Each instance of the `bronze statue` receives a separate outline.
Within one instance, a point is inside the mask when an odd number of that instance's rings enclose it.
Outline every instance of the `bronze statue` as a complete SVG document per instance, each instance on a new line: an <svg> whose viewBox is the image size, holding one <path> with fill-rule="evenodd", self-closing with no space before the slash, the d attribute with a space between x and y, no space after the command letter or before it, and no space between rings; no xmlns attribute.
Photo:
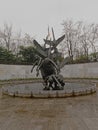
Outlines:
<svg viewBox="0 0 98 130"><path fill-rule="evenodd" d="M57 47L61 41L65 38L65 35L62 36L56 40L55 39L53 28L52 27L53 40L49 39L48 41L49 33L49 28L48 30L48 34L46 38L45 40L44 38L45 43L43 48L36 40L33 40L33 46L36 52L36 59L31 70L31 73L36 65L37 66L36 71L37 72L36 76L40 75L39 74L39 69L41 72L41 73L44 83L44 90L51 90L49 89L56 90L61 90L63 89L65 84L63 78L62 74L61 76L60 74L60 70L69 60L69 59L68 57L66 61L66 59L61 63L58 62L58 58L59 52L57 48ZM48 45L48 47L45 46Z"/></svg>

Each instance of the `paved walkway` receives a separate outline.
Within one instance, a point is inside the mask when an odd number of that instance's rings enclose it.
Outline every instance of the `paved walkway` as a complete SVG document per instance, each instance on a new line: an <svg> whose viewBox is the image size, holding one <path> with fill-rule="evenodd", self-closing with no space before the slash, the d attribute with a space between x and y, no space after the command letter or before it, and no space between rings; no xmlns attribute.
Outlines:
<svg viewBox="0 0 98 130"><path fill-rule="evenodd" d="M98 87L97 89L97 93L92 94L92 95L68 98L64 98L44 99L18 98L14 98L7 96L2 96L0 93L0 130L98 130Z"/></svg>

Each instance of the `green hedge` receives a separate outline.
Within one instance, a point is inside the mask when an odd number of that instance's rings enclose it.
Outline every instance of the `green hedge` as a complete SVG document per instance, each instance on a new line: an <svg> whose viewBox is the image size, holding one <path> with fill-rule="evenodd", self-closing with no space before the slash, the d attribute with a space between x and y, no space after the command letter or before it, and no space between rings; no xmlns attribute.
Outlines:
<svg viewBox="0 0 98 130"><path fill-rule="evenodd" d="M35 53L32 47L20 47L20 49L19 53L15 54L17 55L14 54L10 51L9 51L3 47L0 47L0 64L20 64L25 65L32 64L34 62L35 58Z"/></svg>

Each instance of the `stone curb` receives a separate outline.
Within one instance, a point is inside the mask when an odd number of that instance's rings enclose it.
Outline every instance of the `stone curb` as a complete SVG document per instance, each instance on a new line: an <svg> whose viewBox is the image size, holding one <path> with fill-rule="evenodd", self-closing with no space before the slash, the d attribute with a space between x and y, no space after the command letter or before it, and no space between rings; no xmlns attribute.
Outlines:
<svg viewBox="0 0 98 130"><path fill-rule="evenodd" d="M23 87L23 91L18 85L16 85L14 90L13 87L14 89L14 85L12 86L8 86L2 87L2 94L9 95L14 97L18 97L31 98L61 98L70 97L79 96L91 94L96 92L96 84L86 84L86 87L81 87L81 84L79 88L76 87L78 86L71 87L73 88L68 88L68 87L63 90L42 90L44 89L38 90L33 90L33 85L34 85L33 83L31 87L29 87L26 91ZM71 84L74 85L71 83L68 84L71 85Z"/></svg>

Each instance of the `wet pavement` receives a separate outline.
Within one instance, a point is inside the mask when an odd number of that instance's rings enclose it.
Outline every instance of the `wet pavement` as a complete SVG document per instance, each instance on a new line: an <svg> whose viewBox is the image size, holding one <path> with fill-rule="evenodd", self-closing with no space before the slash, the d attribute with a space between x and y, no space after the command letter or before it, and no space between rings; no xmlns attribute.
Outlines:
<svg viewBox="0 0 98 130"><path fill-rule="evenodd" d="M41 99L25 98L13 97L2 95L1 90L0 92L0 130L98 130L98 86L97 88L97 92L91 95L75 97L65 98L57 98Z"/></svg>

